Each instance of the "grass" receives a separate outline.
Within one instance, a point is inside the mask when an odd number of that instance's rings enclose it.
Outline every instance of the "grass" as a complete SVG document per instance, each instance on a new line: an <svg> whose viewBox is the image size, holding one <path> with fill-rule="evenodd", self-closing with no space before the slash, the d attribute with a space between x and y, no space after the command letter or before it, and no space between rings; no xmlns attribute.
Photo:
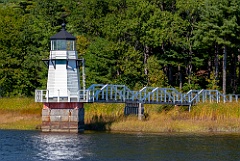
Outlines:
<svg viewBox="0 0 240 161"><path fill-rule="evenodd" d="M94 125L92 129L102 130L125 131L157 132L240 132L240 120L239 116L240 106L238 103L217 103L205 103L203 104L198 104L197 106L193 106L191 112L188 112L188 107L167 106L159 105L145 105L145 116L142 121L139 121L137 117L132 115L125 117L123 116L123 112L124 104L116 105L112 104L108 105L109 106L94 104L98 107L86 109L86 114L85 123L87 124ZM106 112L106 108L111 108L112 114ZM95 112L92 110L95 109Z"/></svg>
<svg viewBox="0 0 240 161"><path fill-rule="evenodd" d="M192 106L191 112L188 112L188 107L169 106L157 105L145 105L145 111L143 120L139 121L137 117L132 115L128 116L124 116L123 112L124 110L124 104L100 104L94 103L92 104L85 104L85 126L87 130L131 131L152 132L203 132L240 132L240 104L236 103L207 103L199 104L196 106ZM40 127L41 123L41 115L42 103L35 103L32 98L0 98L0 129L35 129Z"/></svg>
<svg viewBox="0 0 240 161"><path fill-rule="evenodd" d="M19 129L30 130L38 128L41 124L41 114L42 104L40 103L35 103L33 98L0 98L0 129Z"/></svg>

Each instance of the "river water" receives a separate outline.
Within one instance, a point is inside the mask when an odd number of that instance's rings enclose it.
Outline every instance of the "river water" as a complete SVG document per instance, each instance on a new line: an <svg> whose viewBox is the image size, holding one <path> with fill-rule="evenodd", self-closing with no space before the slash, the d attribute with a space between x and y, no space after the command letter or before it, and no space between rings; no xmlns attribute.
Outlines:
<svg viewBox="0 0 240 161"><path fill-rule="evenodd" d="M240 134L178 134L154 134L132 133L111 133L103 132L101 133L85 132L81 134L55 133L44 133L37 131L0 130L0 161L17 161L60 160L64 161L70 160L93 161L235 161L240 160Z"/></svg>

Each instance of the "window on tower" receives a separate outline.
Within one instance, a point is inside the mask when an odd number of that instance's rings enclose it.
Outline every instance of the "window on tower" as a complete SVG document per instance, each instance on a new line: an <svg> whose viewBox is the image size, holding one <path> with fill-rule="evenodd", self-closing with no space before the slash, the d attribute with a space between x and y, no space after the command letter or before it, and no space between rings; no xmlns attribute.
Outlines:
<svg viewBox="0 0 240 161"><path fill-rule="evenodd" d="M63 50L74 51L75 49L74 43L76 43L72 40L52 40L51 45L51 50Z"/></svg>

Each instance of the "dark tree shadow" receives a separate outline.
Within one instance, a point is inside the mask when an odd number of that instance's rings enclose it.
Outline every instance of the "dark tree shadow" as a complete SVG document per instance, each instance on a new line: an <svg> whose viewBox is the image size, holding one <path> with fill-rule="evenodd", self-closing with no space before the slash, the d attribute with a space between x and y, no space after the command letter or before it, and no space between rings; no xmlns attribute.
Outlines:
<svg viewBox="0 0 240 161"><path fill-rule="evenodd" d="M111 127L112 123L118 120L119 120L119 118L108 116L106 117L105 115L104 117L101 115L97 116L99 115L93 115L91 120L87 123L85 123L85 130L103 131L111 131Z"/></svg>

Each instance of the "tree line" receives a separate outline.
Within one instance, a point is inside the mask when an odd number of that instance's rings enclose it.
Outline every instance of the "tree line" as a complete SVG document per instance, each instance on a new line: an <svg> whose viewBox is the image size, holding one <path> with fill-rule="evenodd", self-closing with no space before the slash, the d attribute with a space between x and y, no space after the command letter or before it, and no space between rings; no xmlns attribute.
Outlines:
<svg viewBox="0 0 240 161"><path fill-rule="evenodd" d="M60 30L62 21L66 23L68 31L77 37L77 48L79 56L84 58L86 62L86 82L88 86L94 83L101 83L124 84L133 89L139 89L145 86L162 87L173 87L185 92L191 89L217 89L225 93L240 93L240 87L240 0L146 0L142 1L136 0L0 0L0 96L32 96L36 88L46 89L47 75L47 69L41 59L49 57L50 43L49 38Z"/></svg>

